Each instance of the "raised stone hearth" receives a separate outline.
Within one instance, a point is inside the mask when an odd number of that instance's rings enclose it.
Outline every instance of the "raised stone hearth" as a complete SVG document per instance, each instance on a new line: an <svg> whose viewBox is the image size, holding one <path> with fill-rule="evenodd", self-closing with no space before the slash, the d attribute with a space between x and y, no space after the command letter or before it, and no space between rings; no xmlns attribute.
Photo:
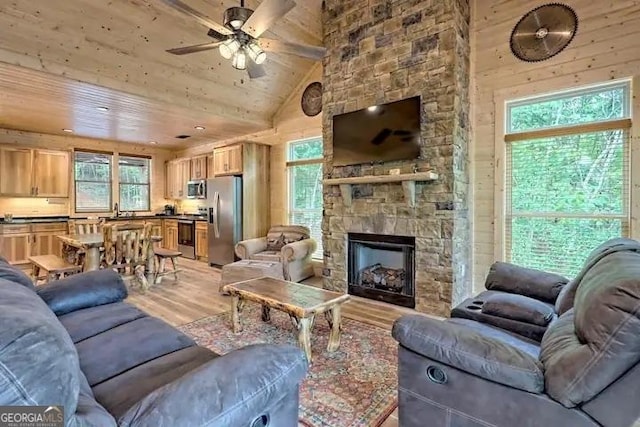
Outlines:
<svg viewBox="0 0 640 427"><path fill-rule="evenodd" d="M448 315L452 304L463 299L471 290L470 236L468 206L469 64L469 0L325 0L323 13L324 45L329 49L323 65L323 132L325 156L324 179L385 175L398 167L402 173L432 170L439 175L435 181L415 183L415 205L407 203L401 182L351 185L351 205L346 205L337 185L324 185L324 288L346 292L348 289L348 233L369 233L415 237L415 309L437 315ZM332 167L332 120L334 115L411 97L419 94L422 99L421 160L370 165Z"/></svg>

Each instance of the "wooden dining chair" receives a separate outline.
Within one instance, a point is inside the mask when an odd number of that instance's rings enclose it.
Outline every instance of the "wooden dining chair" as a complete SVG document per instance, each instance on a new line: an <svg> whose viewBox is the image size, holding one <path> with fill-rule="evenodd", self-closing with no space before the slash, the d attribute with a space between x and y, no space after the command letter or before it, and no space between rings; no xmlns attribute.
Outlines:
<svg viewBox="0 0 640 427"><path fill-rule="evenodd" d="M104 245L103 266L106 268L111 268L117 271L125 278L129 277L140 285L142 291L144 292L148 289L149 284L145 274L145 270L149 254L149 245L151 245L151 224L138 224L119 223L115 224L105 224L103 227Z"/></svg>
<svg viewBox="0 0 640 427"><path fill-rule="evenodd" d="M69 234L73 236L73 235L96 234L101 233L105 222L104 218L93 217L89 217L86 219L74 219L69 221Z"/></svg>

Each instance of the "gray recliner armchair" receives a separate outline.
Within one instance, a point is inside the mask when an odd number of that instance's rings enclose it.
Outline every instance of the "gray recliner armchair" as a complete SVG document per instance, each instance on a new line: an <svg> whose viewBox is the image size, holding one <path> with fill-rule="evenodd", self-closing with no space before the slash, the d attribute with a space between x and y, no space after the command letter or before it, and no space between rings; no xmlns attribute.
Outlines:
<svg viewBox="0 0 640 427"><path fill-rule="evenodd" d="M576 295L569 298L571 307L549 325L540 343L495 327L468 319L451 319L440 321L418 315L405 316L397 321L393 329L393 335L399 343L399 418L401 427L428 425L434 427L507 426L599 426L615 427L630 426L640 418L640 407L637 400L640 389L640 243L629 239L617 239L602 246L591 254L571 290Z"/></svg>

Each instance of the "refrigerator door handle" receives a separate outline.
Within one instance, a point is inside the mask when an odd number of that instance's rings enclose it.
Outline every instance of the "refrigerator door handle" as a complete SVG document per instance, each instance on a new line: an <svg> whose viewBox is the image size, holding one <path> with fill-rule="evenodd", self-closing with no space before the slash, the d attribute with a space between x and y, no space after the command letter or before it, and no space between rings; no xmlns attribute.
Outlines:
<svg viewBox="0 0 640 427"><path fill-rule="evenodd" d="M220 197L219 192L215 192L214 197L214 234L215 238L220 238L219 221L219 203Z"/></svg>

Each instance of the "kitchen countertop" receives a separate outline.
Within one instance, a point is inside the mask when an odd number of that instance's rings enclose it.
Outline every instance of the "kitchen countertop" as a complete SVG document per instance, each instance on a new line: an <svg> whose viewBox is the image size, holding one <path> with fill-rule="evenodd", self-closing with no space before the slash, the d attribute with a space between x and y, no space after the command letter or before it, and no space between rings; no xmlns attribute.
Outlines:
<svg viewBox="0 0 640 427"><path fill-rule="evenodd" d="M122 221L135 220L158 219L174 219L178 220L183 219L199 221L205 221L207 220L206 216L189 214L184 215L177 215L173 216L165 215L142 215L130 216L108 217L103 217L108 221ZM5 225L20 224L43 223L66 222L72 219L83 219L81 218L71 218L67 216L58 216L54 217L14 217L12 221L9 222L5 221L3 217L0 217L0 225L5 224Z"/></svg>

